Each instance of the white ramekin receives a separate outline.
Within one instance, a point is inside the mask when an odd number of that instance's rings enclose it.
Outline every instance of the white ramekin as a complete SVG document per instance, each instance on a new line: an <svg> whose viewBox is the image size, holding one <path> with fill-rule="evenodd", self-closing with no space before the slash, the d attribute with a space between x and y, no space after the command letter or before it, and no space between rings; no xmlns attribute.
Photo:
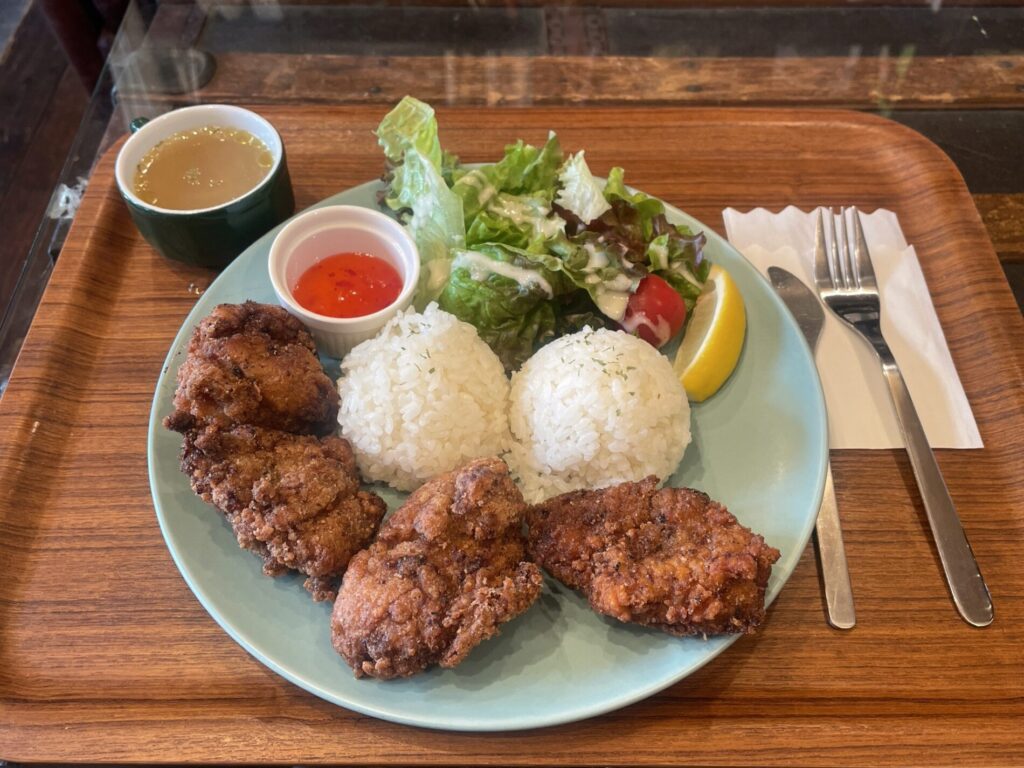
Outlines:
<svg viewBox="0 0 1024 768"><path fill-rule="evenodd" d="M386 322L411 304L419 278L420 265L418 249L402 225L382 212L356 206L340 205L309 210L295 217L278 233L271 246L268 264L270 279L280 304L309 328L320 351L337 358L343 357L353 346L374 336ZM335 318L312 312L298 304L291 290L303 272L318 261L340 252L362 252L384 259L394 266L402 278L403 287L397 299L389 306L372 314L355 318Z"/></svg>

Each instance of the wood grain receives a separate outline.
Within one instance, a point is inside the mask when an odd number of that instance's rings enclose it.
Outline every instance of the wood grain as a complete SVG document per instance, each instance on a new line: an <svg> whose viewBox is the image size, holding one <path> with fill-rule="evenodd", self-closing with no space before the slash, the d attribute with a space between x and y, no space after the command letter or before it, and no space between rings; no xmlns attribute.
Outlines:
<svg viewBox="0 0 1024 768"><path fill-rule="evenodd" d="M938 458L994 597L997 619L987 630L971 629L958 618L947 593L906 456L896 451L843 451L832 456L860 622L851 633L834 632L825 623L813 553L808 548L759 635L743 639L707 667L651 699L592 721L522 734L449 734L391 725L332 706L285 682L248 656L206 615L174 568L156 525L146 476L146 432L153 388L172 337L212 274L162 260L141 241L114 190L111 153L98 166L10 382L0 414L0 758L20 761L419 764L985 765L1024 763L1024 669L1024 574L1019 565L1024 542L1024 326L970 197L951 161L918 134L877 117L834 111L618 109L441 110L444 144L470 162L491 158L516 136L537 141L556 128L567 148L584 147L596 173L624 164L630 182L689 211L720 231L722 208L852 203L893 208L917 252L985 444L979 451L941 451ZM371 132L383 108L262 108L284 136L300 207L377 175L382 164Z"/></svg>
<svg viewBox="0 0 1024 768"><path fill-rule="evenodd" d="M1024 263L1024 194L976 194L973 198L992 241L994 247L1001 261L1006 264Z"/></svg>
<svg viewBox="0 0 1024 768"><path fill-rule="evenodd" d="M759 57L507 56L372 56L227 52L217 54L217 73L198 95L205 102L252 100L300 105L314 103L390 104L410 92L433 104L508 106L622 105L639 104L734 106L824 106L883 110L894 108L1016 108L1024 105L1024 54L947 57L884 56ZM148 101L158 97L148 91L140 96ZM122 89L121 98L133 98L131 91Z"/></svg>

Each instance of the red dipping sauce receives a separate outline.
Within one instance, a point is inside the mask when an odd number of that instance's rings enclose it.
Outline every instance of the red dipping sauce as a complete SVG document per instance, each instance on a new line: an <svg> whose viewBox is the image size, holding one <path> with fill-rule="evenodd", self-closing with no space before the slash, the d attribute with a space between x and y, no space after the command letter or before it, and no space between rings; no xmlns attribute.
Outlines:
<svg viewBox="0 0 1024 768"><path fill-rule="evenodd" d="M385 260L365 253L345 252L326 257L308 268L299 278L292 290L293 297L305 309L321 315L340 318L352 318L366 316L386 308L397 299L403 287L402 279L398 271Z"/></svg>

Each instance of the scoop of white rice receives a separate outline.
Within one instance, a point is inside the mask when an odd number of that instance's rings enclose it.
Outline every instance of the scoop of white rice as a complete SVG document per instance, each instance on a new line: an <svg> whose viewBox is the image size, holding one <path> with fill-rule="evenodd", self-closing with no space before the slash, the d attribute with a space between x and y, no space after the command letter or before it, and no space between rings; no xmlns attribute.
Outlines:
<svg viewBox="0 0 1024 768"><path fill-rule="evenodd" d="M361 473L367 480L384 482L399 490L411 491L436 474L452 470L471 459L503 453L509 444L507 412L509 385L502 364L472 326L430 304L421 315L411 309L394 317L375 338L359 344L344 358L338 383L341 405L338 418L342 435L352 443Z"/></svg>
<svg viewBox="0 0 1024 768"><path fill-rule="evenodd" d="M509 462L527 501L533 503L571 490L602 487L655 474L663 480L675 471L690 440L688 399L669 361L648 343L624 332L588 329L557 340L542 348L512 377L510 399L510 423L513 440Z"/></svg>

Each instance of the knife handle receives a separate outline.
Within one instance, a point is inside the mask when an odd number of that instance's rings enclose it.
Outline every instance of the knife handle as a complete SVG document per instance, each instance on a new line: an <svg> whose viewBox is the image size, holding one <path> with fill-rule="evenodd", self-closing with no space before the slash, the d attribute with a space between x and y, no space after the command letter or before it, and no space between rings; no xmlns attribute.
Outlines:
<svg viewBox="0 0 1024 768"><path fill-rule="evenodd" d="M830 462L827 467L825 490L816 523L818 551L824 586L829 624L838 629L849 629L855 627L856 621L852 590L835 495Z"/></svg>
<svg viewBox="0 0 1024 768"><path fill-rule="evenodd" d="M944 572L955 604L962 617L973 626L982 627L992 623L994 614L991 597L974 555L899 368L889 353L888 358L881 356L883 374L888 384L909 458Z"/></svg>

